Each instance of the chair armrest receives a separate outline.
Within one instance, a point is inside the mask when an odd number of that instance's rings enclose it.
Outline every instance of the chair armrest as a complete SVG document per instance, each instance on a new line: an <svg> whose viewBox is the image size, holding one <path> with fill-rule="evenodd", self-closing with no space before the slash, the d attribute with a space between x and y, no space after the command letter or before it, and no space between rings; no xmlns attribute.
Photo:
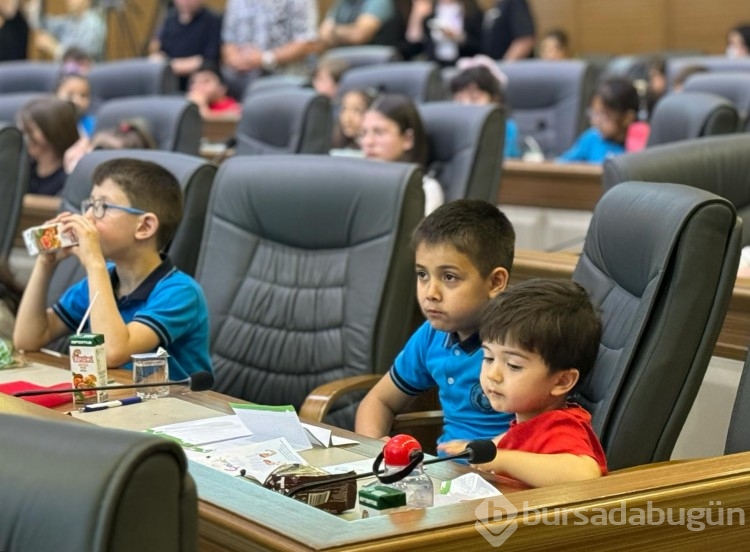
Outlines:
<svg viewBox="0 0 750 552"><path fill-rule="evenodd" d="M354 376L333 381L322 385L314 389L305 399L300 409L299 418L312 422L321 423L331 407L337 399L344 395L352 392L371 389L384 375L374 374L372 375Z"/></svg>

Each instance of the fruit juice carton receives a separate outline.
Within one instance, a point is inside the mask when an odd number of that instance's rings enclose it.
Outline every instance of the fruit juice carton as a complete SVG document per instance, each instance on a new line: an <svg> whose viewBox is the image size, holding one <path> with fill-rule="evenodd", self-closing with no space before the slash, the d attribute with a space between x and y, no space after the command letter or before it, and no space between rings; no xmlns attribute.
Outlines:
<svg viewBox="0 0 750 552"><path fill-rule="evenodd" d="M107 385L107 366L103 334L77 334L70 337L70 361L73 387L82 390L74 392L74 402L78 404L90 404L108 401L108 391L86 391L85 388L103 386Z"/></svg>
<svg viewBox="0 0 750 552"><path fill-rule="evenodd" d="M23 232L23 238L29 254L33 256L45 252L50 252L59 249L72 246L77 245L78 241L74 232L70 230L64 232L62 223L55 223L29 228Z"/></svg>

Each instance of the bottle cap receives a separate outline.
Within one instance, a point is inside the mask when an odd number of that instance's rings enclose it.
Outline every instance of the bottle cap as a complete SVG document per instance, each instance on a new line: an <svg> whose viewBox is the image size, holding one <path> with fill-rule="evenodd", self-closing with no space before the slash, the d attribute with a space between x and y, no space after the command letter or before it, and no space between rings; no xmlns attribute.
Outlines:
<svg viewBox="0 0 750 552"><path fill-rule="evenodd" d="M416 453L421 452L421 445L414 437L404 434L400 434L391 438L385 445L383 451L384 461L387 466L391 467L408 466Z"/></svg>

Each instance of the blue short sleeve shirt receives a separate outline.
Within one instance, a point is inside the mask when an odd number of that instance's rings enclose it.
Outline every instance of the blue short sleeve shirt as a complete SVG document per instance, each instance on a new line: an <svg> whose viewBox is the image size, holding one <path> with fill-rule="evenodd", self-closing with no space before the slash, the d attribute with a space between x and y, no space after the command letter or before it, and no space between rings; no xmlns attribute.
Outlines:
<svg viewBox="0 0 750 552"><path fill-rule="evenodd" d="M165 258L161 265L155 269L132 294L117 299L118 308L125 324L136 321L149 327L158 335L160 344L169 354L169 376L172 381L182 379L197 371L211 371L209 351L209 318L205 298L201 288L191 277L175 268L169 259ZM89 304L88 282L86 277L69 288L52 308L68 327L75 332ZM119 282L114 264L108 264L114 290Z"/></svg>
<svg viewBox="0 0 750 552"><path fill-rule="evenodd" d="M596 128L592 127L582 133L571 148L560 156L557 160L561 162L573 162L578 161L583 162L602 163L608 158L625 153L624 145L605 139Z"/></svg>
<svg viewBox="0 0 750 552"><path fill-rule="evenodd" d="M438 443L459 439L490 439L507 431L514 414L495 412L481 388L479 380L483 355L477 333L460 343L456 335L436 330L426 321L412 336L391 367L390 376L397 387L406 394L416 395L437 385L444 416L443 432Z"/></svg>

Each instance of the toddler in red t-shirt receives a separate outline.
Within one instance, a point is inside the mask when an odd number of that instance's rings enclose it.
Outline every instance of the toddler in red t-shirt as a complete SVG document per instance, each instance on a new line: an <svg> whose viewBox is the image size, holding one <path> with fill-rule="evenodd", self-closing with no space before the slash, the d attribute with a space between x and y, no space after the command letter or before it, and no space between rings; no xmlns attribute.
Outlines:
<svg viewBox="0 0 750 552"><path fill-rule="evenodd" d="M607 474L606 457L592 427L590 414L580 406L567 402L567 397L579 380L588 374L597 356L601 332L601 323L584 289L574 282L565 280L535 279L518 284L492 299L484 312L480 325L480 334L484 355L480 378L482 389L496 411L516 413L516 417L508 431L497 438L498 453L495 460L477 468L506 476L530 487L538 487L600 477ZM442 451L453 454L463 451L466 443L454 441L438 446Z"/></svg>

